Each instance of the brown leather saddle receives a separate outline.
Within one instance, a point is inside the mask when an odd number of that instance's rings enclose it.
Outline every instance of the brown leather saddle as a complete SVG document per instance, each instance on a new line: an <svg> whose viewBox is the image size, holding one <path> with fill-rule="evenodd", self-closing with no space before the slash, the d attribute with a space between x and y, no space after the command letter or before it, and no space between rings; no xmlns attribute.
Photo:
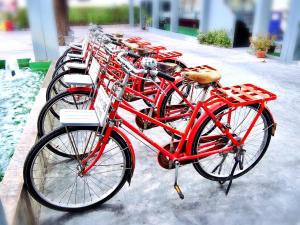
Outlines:
<svg viewBox="0 0 300 225"><path fill-rule="evenodd" d="M158 72L159 71L166 73L171 73L175 72L176 69L178 65L174 63L164 62L158 62L157 65Z"/></svg>
<svg viewBox="0 0 300 225"><path fill-rule="evenodd" d="M198 71L185 71L181 73L182 76L187 79L190 80L197 82L200 84L208 84L216 82L220 80L221 79L221 75L218 71L210 69L202 69Z"/></svg>

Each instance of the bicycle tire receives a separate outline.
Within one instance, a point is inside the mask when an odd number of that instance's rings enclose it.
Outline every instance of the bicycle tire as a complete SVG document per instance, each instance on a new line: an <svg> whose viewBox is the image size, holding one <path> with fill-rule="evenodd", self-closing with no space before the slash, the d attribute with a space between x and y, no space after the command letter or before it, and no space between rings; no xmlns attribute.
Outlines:
<svg viewBox="0 0 300 225"><path fill-rule="evenodd" d="M245 174L255 167L257 164L262 158L266 152L268 148L271 139L272 127L272 121L271 117L269 113L265 108L262 113L262 115L264 118L266 123L267 129L266 128L267 134L266 139L263 148L254 162L252 162L250 166L246 169L240 170L240 172L233 175L233 179L235 179ZM212 181L225 182L230 179L229 178L229 174L226 176L220 177L222 176L212 175L213 174L207 172L199 162L201 162L201 160L195 160L193 164L194 167L197 172L202 176ZM193 155L197 153L197 146L202 133L205 129L205 128L209 123L212 120L209 116L202 124L198 130L195 136L192 146L192 153ZM222 106L213 113L216 115L220 113L221 113L229 107L225 106ZM251 107L252 109L257 110L259 106L257 105L249 105L246 107Z"/></svg>
<svg viewBox="0 0 300 225"><path fill-rule="evenodd" d="M87 203L82 206L76 206L76 196L75 199L75 206L65 206L60 203L55 205L52 199L52 203L49 199L49 196L46 200L46 196L39 191L37 185L33 180L34 168L35 163L39 156L39 153L43 154L47 154L46 149L42 147L44 147L49 141L53 140L57 137L66 133L66 129L63 127L55 130L41 139L32 148L26 158L23 169L23 177L25 186L27 190L34 199L41 204L49 208L62 211L77 212L94 208L102 204L110 199L119 192L120 189L124 186L125 182L131 178L133 168L132 159L130 152L128 149L128 145L124 139L116 132L112 131L111 136L114 140L119 145L122 150L124 159L124 167L122 176L117 186L113 187L111 192L110 192L101 199L97 200L95 202ZM82 130L88 130L95 131L97 127L69 127L69 132L72 132ZM44 178L43 187L43 191L47 191L46 182L46 178ZM55 186L59 185L60 188L63 183L55 182ZM46 173L42 174L39 174L39 176L47 174ZM60 170L60 174L65 172ZM54 192L55 190L51 189L50 191ZM79 176L77 173L75 176Z"/></svg>

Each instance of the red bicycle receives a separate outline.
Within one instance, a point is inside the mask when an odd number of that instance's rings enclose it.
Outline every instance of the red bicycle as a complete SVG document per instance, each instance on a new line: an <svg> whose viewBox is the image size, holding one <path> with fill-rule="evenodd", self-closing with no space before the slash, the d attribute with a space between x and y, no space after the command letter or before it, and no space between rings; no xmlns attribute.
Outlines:
<svg viewBox="0 0 300 225"><path fill-rule="evenodd" d="M206 97L208 89L215 87L220 87L218 82L221 77L218 73L213 79L205 80L205 74L202 75L202 80L194 81L191 79L181 77L181 72L183 75L189 71L191 73L199 71L214 71L216 70L208 66L201 66L193 68L188 68L174 74L177 77L176 82L169 82L152 76L148 73L142 76L138 75L132 76L129 80L123 96L124 100L129 101L133 101L141 99L151 107L142 110L142 112L174 127L180 130L184 129L193 110L197 101L203 101ZM63 92L53 98L45 104L40 113L37 124L39 137L41 137L55 129L61 125L59 121L60 117L59 109L93 109L93 103L96 96L94 92L101 83L102 80L109 78L111 83L112 82L124 76L124 72L122 71L117 61L110 62L110 58L105 61L106 64L99 65L94 57L92 65L97 64L92 78L93 82L87 77L91 84L89 87L76 87L68 88L66 92ZM145 130L156 127L156 125L143 120L143 118L136 116L136 123L140 129ZM133 84L137 80L142 80L153 85L147 85L146 90L140 91L136 91ZM176 64L172 64L158 63L158 69L165 71L174 71ZM76 86L78 83L73 75L65 76L70 81L65 83L69 86ZM99 81L96 86L97 74L100 69L102 66L102 71L99 77ZM177 139L180 138L177 134L170 133L166 128L167 133ZM131 57L141 58L130 52L128 59ZM118 64L118 68L114 65ZM114 51L119 52L120 50Z"/></svg>
<svg viewBox="0 0 300 225"><path fill-rule="evenodd" d="M95 110L63 110L61 114L61 122L64 126L43 137L32 149L28 155L24 167L24 179L26 187L32 197L42 204L53 209L71 211L81 211L104 203L116 194L123 186L126 181L130 182L134 172L135 164L135 156L133 147L124 130L132 132L152 145L158 152L158 162L165 169L175 169L175 178L174 187L180 198L185 198L178 185L178 174L180 166L192 164L201 176L222 183L228 181L227 194L231 185L232 180L245 174L257 164L266 152L272 135L275 131L276 126L270 111L266 106L267 101L276 100L276 95L252 84L248 84L212 89L211 96L207 100L198 102L184 131L182 132L137 110L122 99L130 77L142 73L150 73L166 80L173 81L174 78L164 73L154 70L144 65L144 69L138 69L126 60L127 53L119 53L118 58L122 65L125 75L122 81L114 83L113 87L105 90L105 81L100 85L95 102ZM180 136L180 140L171 139L169 144L162 146L142 132L122 117L119 112L119 107L144 119ZM55 148L66 153L69 157L64 157L54 153L50 148ZM202 74L196 72L186 74L196 80L201 79Z"/></svg>
<svg viewBox="0 0 300 225"><path fill-rule="evenodd" d="M66 90L69 86L64 81L64 77L69 75L88 74L89 66L93 57L90 56L92 55L97 58L102 67L108 67L107 70L115 75L119 72L120 68L119 64L115 62L114 56L109 55L105 48L104 41L107 40L107 34L103 34L100 38L97 39L98 43L96 44L87 51L86 55L87 61L86 68L80 72L80 71L72 69L64 71L58 74L56 72L53 78L47 87L46 96L47 101L54 97L58 94ZM109 40L114 43L117 48L115 49L129 49L133 50L138 53L139 57L135 60L138 65L140 60L145 56L154 58L160 62L173 63L177 65L176 72L183 68L186 68L186 65L178 59L182 54L176 51L162 52L161 51L167 49L162 46L151 46L149 42L138 42L139 44L134 43L130 43L125 40L118 42ZM146 91L146 89L153 88L153 84L145 83L142 79L134 78L130 83L134 89L140 92ZM70 61L66 61L66 63L62 63L58 70L66 65L70 65ZM110 65L106 65L108 61ZM149 102L145 102L146 104Z"/></svg>

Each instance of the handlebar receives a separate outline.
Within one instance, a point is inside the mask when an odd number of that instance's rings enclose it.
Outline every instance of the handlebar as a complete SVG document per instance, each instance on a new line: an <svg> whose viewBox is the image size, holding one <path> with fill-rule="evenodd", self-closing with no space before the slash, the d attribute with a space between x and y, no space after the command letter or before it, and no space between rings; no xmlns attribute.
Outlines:
<svg viewBox="0 0 300 225"><path fill-rule="evenodd" d="M132 53L123 51L124 52L120 52L117 56L118 61L127 68L128 72L130 72L136 74L146 74L148 71L144 69L138 69L134 67L134 65L122 57L127 55L130 56L130 54ZM155 70L151 70L149 71L152 76L157 76L166 80L173 82L175 81L175 78L166 73L164 73L160 71ZM143 79L142 77L141 79Z"/></svg>
<svg viewBox="0 0 300 225"><path fill-rule="evenodd" d="M151 75L157 76L166 80L173 82L175 81L175 78L166 73L159 71L152 71L154 70L150 71Z"/></svg>
<svg viewBox="0 0 300 225"><path fill-rule="evenodd" d="M118 61L125 66L126 66L130 73L131 72L132 72L136 74L142 74L140 73L144 74L148 72L144 69L138 69L134 67L131 63L123 58L123 56L128 55L128 52L123 52L125 51L121 52L117 55L117 57Z"/></svg>
<svg viewBox="0 0 300 225"><path fill-rule="evenodd" d="M141 56L133 52L129 51L128 54L128 56L136 59L139 59Z"/></svg>

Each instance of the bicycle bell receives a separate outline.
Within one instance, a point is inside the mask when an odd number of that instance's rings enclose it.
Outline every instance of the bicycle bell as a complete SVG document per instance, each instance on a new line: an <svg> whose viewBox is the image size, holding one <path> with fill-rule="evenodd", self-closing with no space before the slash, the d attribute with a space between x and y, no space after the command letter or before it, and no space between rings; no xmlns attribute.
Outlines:
<svg viewBox="0 0 300 225"><path fill-rule="evenodd" d="M148 57L144 57L141 62L142 67L145 69L155 69L157 66L157 61L155 59Z"/></svg>

